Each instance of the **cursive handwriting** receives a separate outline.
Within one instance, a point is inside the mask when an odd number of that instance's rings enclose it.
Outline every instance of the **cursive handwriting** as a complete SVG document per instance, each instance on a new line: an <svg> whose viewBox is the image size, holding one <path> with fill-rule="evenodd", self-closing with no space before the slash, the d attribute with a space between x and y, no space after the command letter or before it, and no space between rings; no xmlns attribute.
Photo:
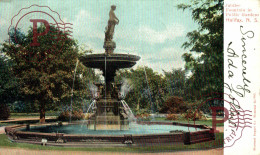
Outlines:
<svg viewBox="0 0 260 155"><path fill-rule="evenodd" d="M234 48L233 50L230 46L232 45L232 43L231 41L228 45L227 52L231 55L228 55L229 59L228 57L228 77L229 79L233 77L234 75L234 74L231 67L236 68L237 68L234 64L232 59L231 58L237 57L239 56L235 53Z"/></svg>
<svg viewBox="0 0 260 155"><path fill-rule="evenodd" d="M252 30L246 31L244 31L244 27L242 26L240 26L240 32L242 36L241 39L242 53L240 57L241 59L242 72L242 76L243 80L241 81L244 83L240 84L234 84L236 86L234 87L233 88L233 84L229 84L225 82L224 85L224 87L228 89L231 92L229 93L233 93L233 92L240 97L245 97L246 93L250 93L249 83L251 83L251 81L246 77L247 71L246 65L247 63L247 52L246 43L247 39L251 39L254 38L254 33ZM235 76L233 70L231 69L238 69L238 66L235 65L233 59L235 58L239 58L239 56L231 46L232 44L232 42L231 41L228 45L227 51L228 55L228 78L230 79L234 77Z"/></svg>

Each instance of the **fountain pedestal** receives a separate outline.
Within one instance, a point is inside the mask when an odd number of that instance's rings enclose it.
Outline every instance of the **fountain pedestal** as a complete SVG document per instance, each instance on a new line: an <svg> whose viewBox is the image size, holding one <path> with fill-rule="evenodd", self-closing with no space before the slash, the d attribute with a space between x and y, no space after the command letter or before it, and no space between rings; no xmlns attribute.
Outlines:
<svg viewBox="0 0 260 155"><path fill-rule="evenodd" d="M127 54L117 54L113 53L109 55L105 53L103 54L93 54L84 56L79 59L86 66L92 68L96 68L102 70L103 74L105 78L105 85L99 84L95 84L98 88L99 97L96 101L95 110L91 115L91 116L88 120L88 128L95 130L103 130L107 129L114 130L127 130L129 123L127 113L123 106L119 95L121 84L116 84L114 81L114 76L116 75L116 71L121 68L129 68L135 65L140 58L141 57L133 55Z"/></svg>
<svg viewBox="0 0 260 155"><path fill-rule="evenodd" d="M121 102L117 95L119 91L118 87L119 88L122 84L116 84L112 82L108 82L108 80L106 85L98 84L95 85L98 86L99 97L96 102L95 108L93 109L96 109L88 120L88 129L97 130L127 130L129 124L128 117L125 112ZM108 88L107 92L106 88Z"/></svg>

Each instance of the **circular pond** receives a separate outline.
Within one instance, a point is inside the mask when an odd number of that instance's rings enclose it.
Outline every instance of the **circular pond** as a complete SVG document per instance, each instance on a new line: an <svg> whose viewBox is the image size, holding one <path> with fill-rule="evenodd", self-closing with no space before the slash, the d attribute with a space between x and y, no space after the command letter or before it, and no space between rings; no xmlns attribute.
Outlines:
<svg viewBox="0 0 260 155"><path fill-rule="evenodd" d="M214 131L213 129L203 125L196 125L180 123L170 122L143 122L131 123L128 130L91 130L87 128L87 125L82 122L75 122L71 123L65 123L37 124L17 125L6 127L5 130L6 133L11 140L15 142L20 142L36 144L43 144L45 141L47 145L58 146L77 146L81 147L104 146L110 145L115 146L131 145L134 146L148 144L157 144L168 143L166 144L182 143L186 145L207 141L214 140L215 138Z"/></svg>
<svg viewBox="0 0 260 155"><path fill-rule="evenodd" d="M31 126L30 128L30 132L51 133L58 133L71 134L75 134L100 135L119 135L132 134L136 135L153 134L158 134L174 132L190 132L201 131L202 129L192 127L180 126L157 124L150 124L152 125L146 124L137 124L131 123L133 124L130 124L129 130L89 130L85 124L75 124L59 126L58 125L38 126ZM24 127L21 131L27 131Z"/></svg>

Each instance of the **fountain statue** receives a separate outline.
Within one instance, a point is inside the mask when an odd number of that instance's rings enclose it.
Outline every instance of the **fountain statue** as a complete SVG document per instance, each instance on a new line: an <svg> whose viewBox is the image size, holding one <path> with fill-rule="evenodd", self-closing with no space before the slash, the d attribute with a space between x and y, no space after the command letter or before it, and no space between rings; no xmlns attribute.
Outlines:
<svg viewBox="0 0 260 155"><path fill-rule="evenodd" d="M106 27L105 36L104 48L106 49L106 53L108 54L112 54L115 48L116 48L116 44L113 40L114 31L115 27L115 25L119 23L119 19L116 16L114 12L114 11L116 8L116 6L114 5L112 5L109 14L108 26Z"/></svg>
<svg viewBox="0 0 260 155"><path fill-rule="evenodd" d="M124 98L120 93L120 88L122 84L114 82L114 78L116 74L116 71L122 68L129 68L135 65L140 58L139 56L128 54L120 54L114 53L114 49L116 48L116 44L113 40L114 31L115 25L119 23L119 21L114 12L116 6L112 5L109 15L108 25L106 28L104 45L105 53L99 54L92 54L83 56L79 59L86 66L92 68L100 69L103 73L105 80L105 84L99 83L95 83L97 90L94 96L90 109L87 122L88 126L88 129L99 130L128 130L129 126L129 117L133 117L128 106L123 100Z"/></svg>

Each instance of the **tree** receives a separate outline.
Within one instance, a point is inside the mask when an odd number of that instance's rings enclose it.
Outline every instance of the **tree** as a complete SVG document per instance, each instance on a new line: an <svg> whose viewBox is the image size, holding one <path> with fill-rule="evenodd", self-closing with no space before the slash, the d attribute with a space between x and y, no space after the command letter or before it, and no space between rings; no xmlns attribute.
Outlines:
<svg viewBox="0 0 260 155"><path fill-rule="evenodd" d="M197 98L201 97L201 95L205 95L214 92L223 92L223 81L224 83L223 72L223 4L224 4L223 0L195 0L190 2L192 4L181 4L177 7L184 10L189 9L192 11L192 16L193 20L199 24L199 29L188 33L187 36L190 40L183 44L183 48L187 49L190 48L192 52L183 53L183 57L186 63L186 71L191 71L191 77L189 78L188 85L191 93Z"/></svg>
<svg viewBox="0 0 260 155"><path fill-rule="evenodd" d="M7 105L14 102L18 97L17 93L18 91L18 86L17 79L12 75L11 68L12 63L3 55L1 53L0 58L0 120L3 119L8 119L8 118L10 115L10 111L8 106Z"/></svg>
<svg viewBox="0 0 260 155"><path fill-rule="evenodd" d="M2 104L6 104L14 102L17 98L17 90L18 84L17 80L12 73L11 66L12 68L12 62L9 60L3 55L1 55L0 58L0 101Z"/></svg>
<svg viewBox="0 0 260 155"><path fill-rule="evenodd" d="M146 111L156 112L162 104L164 102L164 98L163 94L165 86L165 84L164 80L162 76L154 72L151 68L145 67L139 67L136 69L129 69L131 70L126 69L118 71L118 73L115 79L115 81L120 82L124 81L121 79L127 79L131 82L132 86L132 90L128 93L126 97L126 101L133 110L136 111L134 110L146 109ZM133 107L137 107L138 108L133 108Z"/></svg>
<svg viewBox="0 0 260 155"><path fill-rule="evenodd" d="M164 71L167 91L167 97L172 96L177 96L184 97L185 95L185 89L186 75L184 70L180 69L173 69L173 70L168 72Z"/></svg>
<svg viewBox="0 0 260 155"><path fill-rule="evenodd" d="M29 28L28 35L20 32L16 33L10 33L11 39L11 44L5 43L3 45L3 50L10 58L14 63L12 70L15 76L19 79L20 89L19 91L24 98L31 101L35 104L39 106L40 116L40 122L45 123L45 115L46 109L52 109L62 102L69 102L72 96L72 89L75 66L79 56L77 42L67 36L67 34L52 26L51 26L49 32L45 35L38 37L38 41L42 46L30 46L33 39L33 28ZM81 94L84 89L83 81L87 81L90 79L95 79L93 70L85 67L79 62L77 74L81 72L83 76L76 75L74 85L74 98ZM38 33L45 32L46 27L42 25L37 28ZM17 34L19 39L15 39L16 35Z"/></svg>

